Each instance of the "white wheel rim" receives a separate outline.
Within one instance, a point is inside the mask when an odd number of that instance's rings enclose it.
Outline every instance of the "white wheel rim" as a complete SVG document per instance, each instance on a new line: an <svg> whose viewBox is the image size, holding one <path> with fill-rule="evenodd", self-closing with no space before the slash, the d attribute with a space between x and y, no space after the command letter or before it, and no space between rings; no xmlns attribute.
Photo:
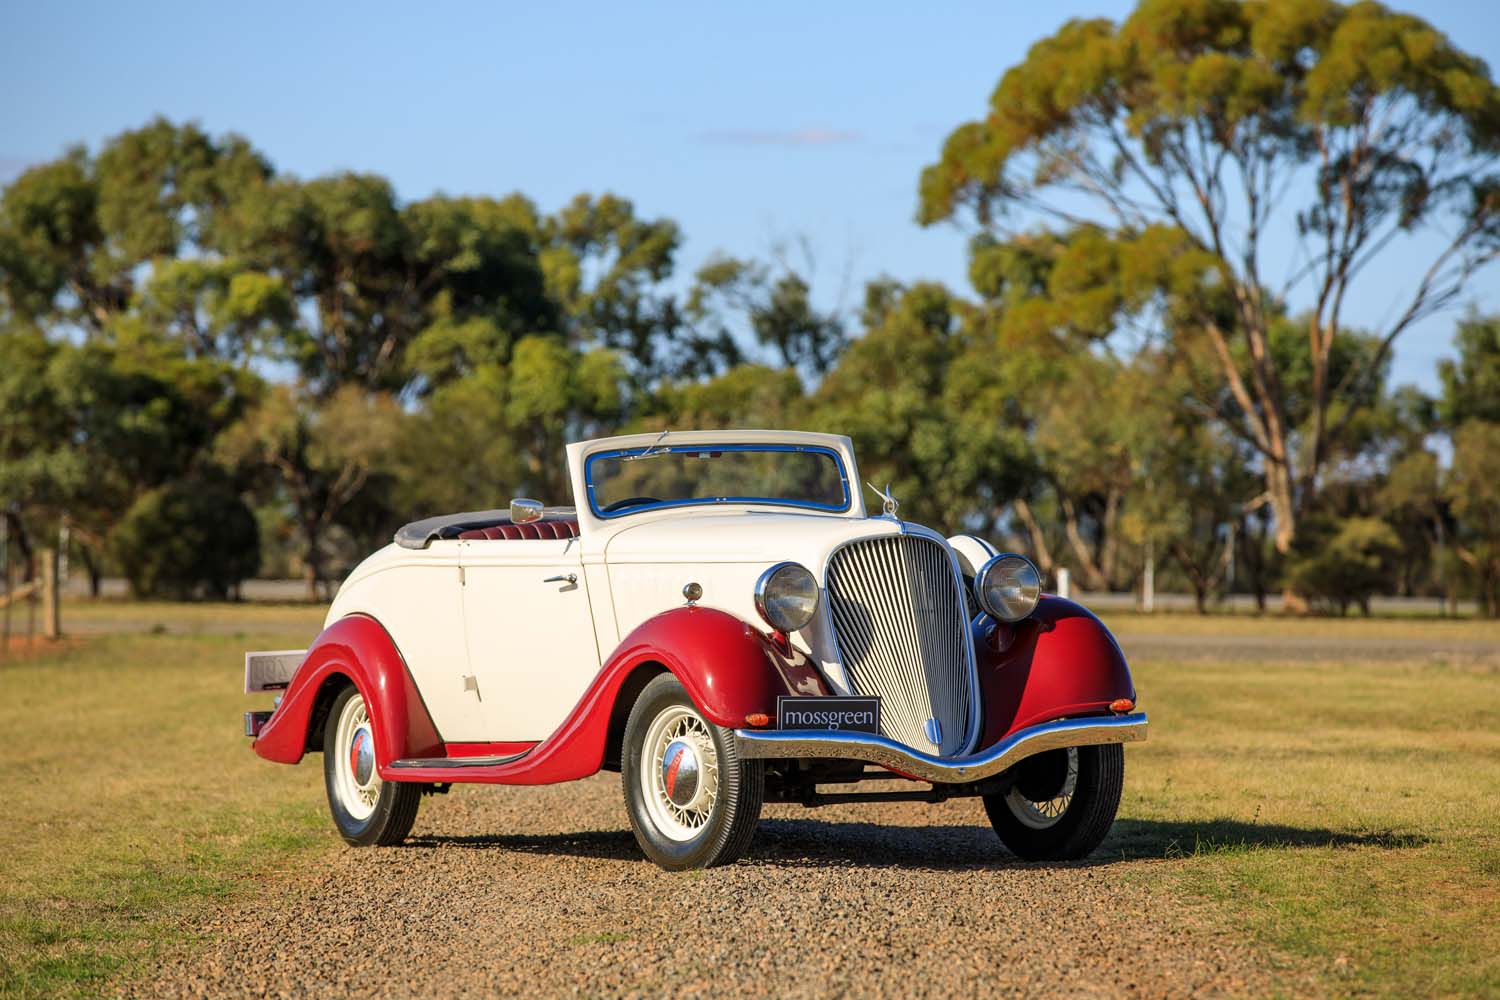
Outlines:
<svg viewBox="0 0 1500 1000"><path fill-rule="evenodd" d="M1026 797L1018 788L1013 788L1008 794L1005 801L1016 819L1029 828L1037 830L1045 830L1055 825L1060 821L1070 805L1076 790L1079 765L1077 748L1067 748L1067 774L1059 794L1050 799L1040 802L1034 802Z"/></svg>
<svg viewBox="0 0 1500 1000"><path fill-rule="evenodd" d="M361 821L368 818L374 811L382 783L375 766L373 730L362 697L357 693L344 704L337 724L334 747L324 751L334 753L334 791L341 805L354 820Z"/></svg>
<svg viewBox="0 0 1500 1000"><path fill-rule="evenodd" d="M703 719L686 706L672 706L659 713L648 728L642 749L640 776L640 789L647 813L658 831L673 841L686 842L695 838L708 826L718 799L719 787L719 768L712 735ZM686 787L689 774L694 785Z"/></svg>

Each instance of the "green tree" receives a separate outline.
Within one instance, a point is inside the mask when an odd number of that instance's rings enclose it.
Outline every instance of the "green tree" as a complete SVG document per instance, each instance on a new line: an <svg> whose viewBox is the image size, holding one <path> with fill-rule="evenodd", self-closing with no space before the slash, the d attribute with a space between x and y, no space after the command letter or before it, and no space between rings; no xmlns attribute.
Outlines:
<svg viewBox="0 0 1500 1000"><path fill-rule="evenodd" d="M403 516L504 505L514 496L531 496L556 505L572 501L563 450L567 442L607 434L623 417L628 377L619 356L608 350L575 351L551 337L535 336L520 340L509 364L484 364L466 377L439 386L405 422L393 454L399 485L395 495Z"/></svg>
<svg viewBox="0 0 1500 1000"><path fill-rule="evenodd" d="M1489 617L1500 617L1500 423L1472 420L1460 427L1454 435L1453 463L1444 494L1460 527L1454 549L1459 559L1473 576L1482 613Z"/></svg>
<svg viewBox="0 0 1500 1000"><path fill-rule="evenodd" d="M1458 358L1439 362L1439 376L1444 390L1438 406L1440 416L1447 427L1455 429L1471 419L1500 423L1500 315L1482 316L1472 312L1457 325L1454 342Z"/></svg>
<svg viewBox="0 0 1500 1000"><path fill-rule="evenodd" d="M678 301L665 284L672 275L681 238L679 227L669 219L639 219L631 202L608 193L597 197L580 194L561 210L540 222L541 260L550 296L560 305L568 338L574 345L598 345L616 351L645 383L670 373L671 342L681 333L683 321Z"/></svg>
<svg viewBox="0 0 1500 1000"><path fill-rule="evenodd" d="M699 269L685 311L694 322L712 332L698 337L698 354L713 349L732 362L737 355L730 316L742 314L757 344L774 352L775 361L788 368L802 371L815 380L825 375L836 362L847 341L839 316L816 309L811 302L811 286L803 276L784 267L779 274L759 263L718 256Z"/></svg>
<svg viewBox="0 0 1500 1000"><path fill-rule="evenodd" d="M374 475L384 469L400 431L403 413L390 395L368 393L354 386L344 386L325 399L283 384L272 388L256 406L219 437L215 450L219 459L242 475L265 477L289 507L299 535L303 576L309 601L319 599L319 585L327 578L325 566L332 534L340 518Z"/></svg>
<svg viewBox="0 0 1500 1000"><path fill-rule="evenodd" d="M900 290L884 282L871 292L866 311L880 322L851 344L836 368L828 374L811 401L809 424L849 433L857 448L864 480L883 487L889 484L902 502L905 515L945 529L993 533L1005 519L1008 505L1038 475L1016 397L1031 375L1029 358L999 351L994 335L974 308L939 285L921 284Z"/></svg>
<svg viewBox="0 0 1500 1000"><path fill-rule="evenodd" d="M1453 303L1471 276L1500 252L1500 96L1485 66L1420 19L1369 2L1346 6L1326 0L1279 0L1250 4L1211 0L1186 6L1172 0L1144 0L1124 22L1074 21L1032 47L1024 61L1003 74L984 120L963 125L948 137L941 159L922 173L920 219L929 224L967 211L991 233L1037 218L1096 227L1104 238L1132 239L1166 226L1207 264L1216 282L1192 311L1217 360L1221 382L1236 404L1229 426L1256 450L1275 517L1277 548L1290 552L1301 517L1315 506L1322 469L1356 411L1333 412L1333 402L1375 380L1396 338L1418 320ZM1335 377L1332 363L1346 308L1371 260L1418 230L1441 234L1441 250L1416 266L1416 288L1360 364ZM1285 370L1270 341L1281 302L1293 293L1308 303L1300 352L1310 376L1308 419L1299 427L1288 411ZM1272 286L1265 238L1290 216L1307 255L1284 287Z"/></svg>
<svg viewBox="0 0 1500 1000"><path fill-rule="evenodd" d="M55 322L74 324L91 334L102 334L131 305L144 265L218 246L247 190L265 184L271 168L244 140L232 135L215 141L193 125L176 125L158 118L145 127L120 134L105 143L96 158L77 148L56 161L31 168L7 186L0 200L0 297L14 317L36 324Z"/></svg>
<svg viewBox="0 0 1500 1000"><path fill-rule="evenodd" d="M1369 615L1371 597L1390 588L1401 553L1400 541L1391 526L1379 518L1353 517L1337 522L1312 519L1289 560L1287 572L1299 593L1307 594L1315 601L1337 608L1340 615L1346 614L1350 603L1358 605L1364 614Z"/></svg>
<svg viewBox="0 0 1500 1000"><path fill-rule="evenodd" d="M242 580L255 574L260 565L257 521L241 497L221 479L181 478L140 495L111 530L108 542L136 597L170 597L187 601L202 592L221 600L231 597Z"/></svg>
<svg viewBox="0 0 1500 1000"><path fill-rule="evenodd" d="M96 339L79 345L48 339L39 331L20 328L0 334L0 500L10 516L13 537L26 547L29 532L51 532L66 521L97 587L100 555L112 524L144 492L188 475L211 471L210 448L217 434L234 420L259 388L257 377L215 361L186 358L170 340L136 331L111 342Z"/></svg>

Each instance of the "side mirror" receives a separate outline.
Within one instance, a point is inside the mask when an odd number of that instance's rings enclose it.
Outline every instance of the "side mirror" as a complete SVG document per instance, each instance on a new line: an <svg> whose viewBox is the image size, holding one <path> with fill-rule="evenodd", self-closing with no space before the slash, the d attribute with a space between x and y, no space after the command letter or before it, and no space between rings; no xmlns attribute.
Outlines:
<svg viewBox="0 0 1500 1000"><path fill-rule="evenodd" d="M515 498L510 501L509 511L511 523L516 524L530 523L541 520L544 515L543 505L540 501L524 498Z"/></svg>

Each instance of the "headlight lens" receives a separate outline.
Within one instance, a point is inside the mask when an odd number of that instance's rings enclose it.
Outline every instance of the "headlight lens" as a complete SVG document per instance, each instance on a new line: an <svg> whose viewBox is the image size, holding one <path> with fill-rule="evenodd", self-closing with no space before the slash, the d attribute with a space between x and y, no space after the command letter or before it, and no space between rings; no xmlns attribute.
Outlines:
<svg viewBox="0 0 1500 1000"><path fill-rule="evenodd" d="M1040 596L1041 578L1038 570L1030 560L1018 554L1005 553L995 556L982 567L974 578L974 589L979 604L990 615L1004 622L1015 622L1025 618L1035 609Z"/></svg>
<svg viewBox="0 0 1500 1000"><path fill-rule="evenodd" d="M803 628L811 621L817 607L819 590L816 579L809 570L797 563L785 562L771 567L762 574L756 585L754 598L757 611L773 629L787 633Z"/></svg>

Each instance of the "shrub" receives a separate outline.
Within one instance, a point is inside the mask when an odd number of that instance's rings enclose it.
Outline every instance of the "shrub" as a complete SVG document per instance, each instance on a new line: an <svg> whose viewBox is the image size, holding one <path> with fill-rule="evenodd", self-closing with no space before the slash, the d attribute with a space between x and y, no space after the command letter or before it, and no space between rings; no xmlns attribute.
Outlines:
<svg viewBox="0 0 1500 1000"><path fill-rule="evenodd" d="M241 581L257 572L260 560L257 524L252 512L240 497L222 483L187 478L145 493L132 505L111 533L110 544L134 596L188 599L204 594L224 600Z"/></svg>
<svg viewBox="0 0 1500 1000"><path fill-rule="evenodd" d="M1299 536L1298 544L1288 564L1288 581L1294 591L1327 608L1337 608L1339 614L1346 614L1350 603L1357 604L1364 614L1369 614L1369 599L1377 593L1390 590L1396 578L1397 562L1401 554L1400 539L1390 525L1378 518L1352 517L1336 522L1311 522Z"/></svg>

